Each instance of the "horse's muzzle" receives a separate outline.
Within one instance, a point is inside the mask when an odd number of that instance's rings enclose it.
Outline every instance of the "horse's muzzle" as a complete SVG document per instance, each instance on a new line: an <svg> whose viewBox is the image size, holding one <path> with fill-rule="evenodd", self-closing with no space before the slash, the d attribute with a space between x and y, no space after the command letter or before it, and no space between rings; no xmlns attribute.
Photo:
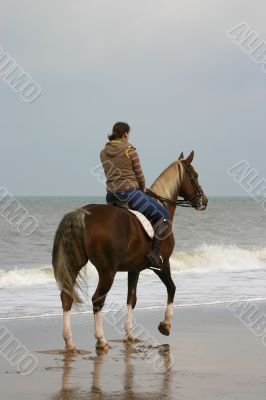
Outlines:
<svg viewBox="0 0 266 400"><path fill-rule="evenodd" d="M194 200L191 202L191 206L198 211L204 211L207 207L208 202L208 198L203 194L204 195L199 196Z"/></svg>

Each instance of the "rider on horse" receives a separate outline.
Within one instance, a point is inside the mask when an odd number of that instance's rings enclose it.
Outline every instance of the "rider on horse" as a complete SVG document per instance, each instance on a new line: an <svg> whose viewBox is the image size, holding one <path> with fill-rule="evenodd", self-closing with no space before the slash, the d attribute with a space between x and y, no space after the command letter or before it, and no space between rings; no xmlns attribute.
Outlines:
<svg viewBox="0 0 266 400"><path fill-rule="evenodd" d="M143 174L139 157L137 151L129 142L130 127L127 123L119 122L114 125L112 134L108 136L109 141L105 146L100 155L106 178L107 193L106 198L107 204L117 205L125 204L129 208L140 212L145 215L152 225L154 229L154 237L151 249L147 256L147 267L158 269L162 269L162 259L160 255L161 244L166 237L166 232L168 232L171 224L169 211L154 199L146 194L145 179Z"/></svg>

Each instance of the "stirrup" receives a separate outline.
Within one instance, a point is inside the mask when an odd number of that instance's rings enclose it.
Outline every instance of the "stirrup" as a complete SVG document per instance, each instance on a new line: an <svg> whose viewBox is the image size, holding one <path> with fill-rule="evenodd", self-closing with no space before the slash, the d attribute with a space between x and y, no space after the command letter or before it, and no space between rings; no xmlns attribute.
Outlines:
<svg viewBox="0 0 266 400"><path fill-rule="evenodd" d="M151 266L147 268L155 271L162 271L163 265L163 259L161 255L159 256L161 260L161 265L162 263L161 268Z"/></svg>

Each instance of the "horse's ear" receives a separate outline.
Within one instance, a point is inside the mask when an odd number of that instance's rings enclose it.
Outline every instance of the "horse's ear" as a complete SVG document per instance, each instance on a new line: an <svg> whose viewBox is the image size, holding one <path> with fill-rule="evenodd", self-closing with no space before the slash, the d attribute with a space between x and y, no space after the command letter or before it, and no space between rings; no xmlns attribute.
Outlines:
<svg viewBox="0 0 266 400"><path fill-rule="evenodd" d="M179 160L184 159L184 155L182 151L178 159Z"/></svg>
<svg viewBox="0 0 266 400"><path fill-rule="evenodd" d="M194 157L194 151L192 151L185 161L186 161L186 162L189 166L192 162Z"/></svg>

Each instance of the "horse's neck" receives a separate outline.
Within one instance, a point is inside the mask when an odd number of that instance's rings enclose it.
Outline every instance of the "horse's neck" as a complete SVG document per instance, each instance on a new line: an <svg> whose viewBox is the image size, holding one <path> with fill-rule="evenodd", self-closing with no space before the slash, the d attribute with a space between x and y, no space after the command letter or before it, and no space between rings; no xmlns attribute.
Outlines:
<svg viewBox="0 0 266 400"><path fill-rule="evenodd" d="M178 161L177 163L173 164L163 173L159 176L151 186L151 190L155 192L159 196L169 199L173 201L176 201L180 192L183 176L183 168L182 163ZM171 219L173 219L176 207L176 205L170 203L166 203L166 206L169 211L171 215Z"/></svg>
<svg viewBox="0 0 266 400"><path fill-rule="evenodd" d="M158 195L167 198L171 200L176 200L180 192L180 188L182 183L183 175L183 168L182 163L178 162L174 163L163 172L154 182L151 187L151 190L155 192Z"/></svg>

